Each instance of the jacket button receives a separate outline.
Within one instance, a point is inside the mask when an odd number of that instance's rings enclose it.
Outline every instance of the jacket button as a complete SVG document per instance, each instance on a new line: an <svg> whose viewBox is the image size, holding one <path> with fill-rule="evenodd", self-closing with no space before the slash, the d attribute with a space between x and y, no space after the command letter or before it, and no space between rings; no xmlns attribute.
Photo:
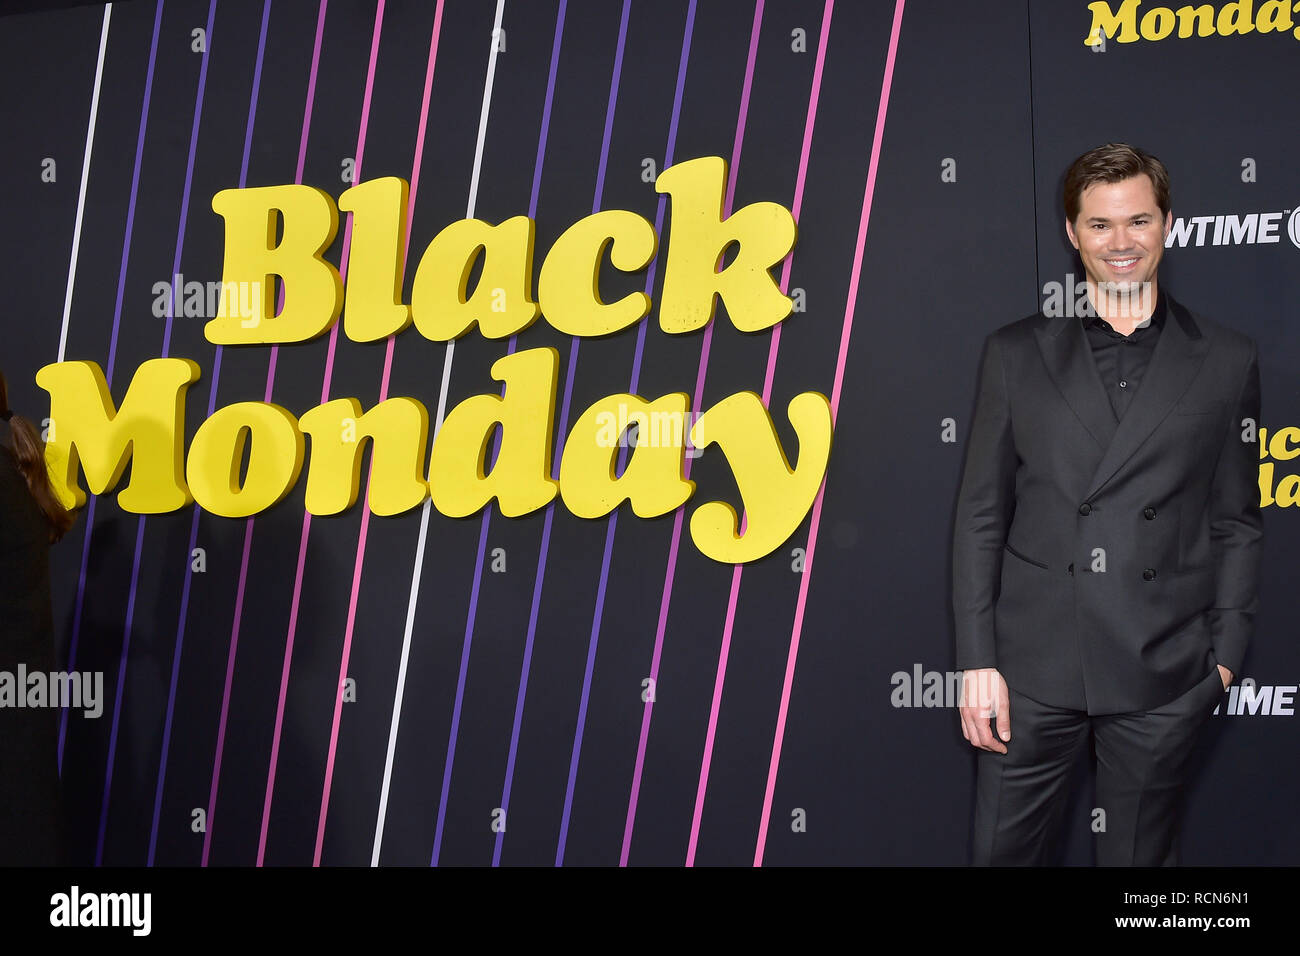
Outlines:
<svg viewBox="0 0 1300 956"><path fill-rule="evenodd" d="M1156 510L1150 507L1146 507L1143 511L1143 514L1146 519L1149 520L1153 519L1156 515Z"/></svg>
<svg viewBox="0 0 1300 956"><path fill-rule="evenodd" d="M1080 515L1086 516L1090 514L1091 508L1090 503L1085 502L1080 505L1078 510Z"/></svg>
<svg viewBox="0 0 1300 956"><path fill-rule="evenodd" d="M1073 563L1070 563L1067 568L1067 574L1073 575L1074 572Z"/></svg>
<svg viewBox="0 0 1300 956"><path fill-rule="evenodd" d="M1146 568L1143 572L1143 576L1144 580L1149 581L1153 580L1156 576L1156 571L1150 568Z"/></svg>

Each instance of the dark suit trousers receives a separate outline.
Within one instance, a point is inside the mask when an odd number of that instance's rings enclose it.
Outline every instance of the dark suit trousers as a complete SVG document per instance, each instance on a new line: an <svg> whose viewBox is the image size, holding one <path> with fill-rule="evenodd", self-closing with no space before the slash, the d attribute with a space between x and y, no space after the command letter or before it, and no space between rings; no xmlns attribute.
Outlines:
<svg viewBox="0 0 1300 956"><path fill-rule="evenodd" d="M1089 824L1094 833L1098 866L1172 866L1178 864L1178 835L1187 775L1198 734L1224 693L1217 667L1190 690L1164 706L1145 712L1090 716L1085 712L1044 705L1009 688L1011 732L1007 755L978 750L973 856L974 865L1043 865L1055 862L1070 795L1070 770L1092 733L1096 752L1096 797ZM1103 819L1094 808L1106 811Z"/></svg>

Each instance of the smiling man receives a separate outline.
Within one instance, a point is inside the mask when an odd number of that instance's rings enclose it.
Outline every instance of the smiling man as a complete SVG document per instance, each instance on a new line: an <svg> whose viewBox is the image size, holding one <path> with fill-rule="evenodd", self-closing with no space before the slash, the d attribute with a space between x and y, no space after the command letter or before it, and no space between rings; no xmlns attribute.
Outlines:
<svg viewBox="0 0 1300 956"><path fill-rule="evenodd" d="M1157 158L1127 145L1110 143L1085 153L1072 163L1063 180L1066 232L1086 271L1088 307L1083 316L1036 314L994 330L986 341L953 534L953 597L957 667L965 672L961 719L962 735L978 750L973 852L976 865L1027 865L1058 860L1072 765L1091 738L1095 745L1097 790L1088 821L1101 865L1176 865L1183 796L1196 738L1242 663L1253 626L1262 536L1255 432L1260 412L1258 352L1251 338L1189 310L1158 285L1157 274L1171 222L1168 172Z"/></svg>

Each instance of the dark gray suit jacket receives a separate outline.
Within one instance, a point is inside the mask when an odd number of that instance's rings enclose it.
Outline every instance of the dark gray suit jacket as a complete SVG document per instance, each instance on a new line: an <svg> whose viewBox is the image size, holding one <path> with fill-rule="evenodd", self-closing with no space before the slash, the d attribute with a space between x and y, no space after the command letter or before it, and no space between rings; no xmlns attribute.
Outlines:
<svg viewBox="0 0 1300 956"><path fill-rule="evenodd" d="M1103 714L1152 709L1175 699L1220 664L1239 674L1255 618L1262 535L1258 478L1259 445L1242 421L1260 422L1260 391L1257 346L1249 336L1193 314L1165 292L1168 314L1145 375L1122 421L1117 422L1095 366L1080 317L1037 314L1001 327L987 337L957 508L953 541L953 601L958 669L996 667L1013 689L1043 703Z"/></svg>

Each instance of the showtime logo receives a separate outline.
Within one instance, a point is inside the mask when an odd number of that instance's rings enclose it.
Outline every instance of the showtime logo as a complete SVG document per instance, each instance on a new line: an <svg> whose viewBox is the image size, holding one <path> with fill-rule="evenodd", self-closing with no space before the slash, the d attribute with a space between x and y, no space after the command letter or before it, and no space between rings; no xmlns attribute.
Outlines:
<svg viewBox="0 0 1300 956"><path fill-rule="evenodd" d="M1213 246L1278 243L1281 239L1282 220L1286 218L1286 234L1293 245L1300 249L1300 205L1293 210L1238 215L1234 214L1175 218L1165 242L1165 248L1209 245Z"/></svg>
<svg viewBox="0 0 1300 956"><path fill-rule="evenodd" d="M925 670L922 663L916 662L910 671L899 670L890 675L890 705L894 708L957 708L963 705L963 697L971 703L991 701L994 696L993 682L973 681L970 687L965 686L964 671ZM1245 677L1225 691L1212 713L1216 716L1294 716L1300 685L1259 685L1254 678Z"/></svg>
<svg viewBox="0 0 1300 956"><path fill-rule="evenodd" d="M1213 715L1242 716L1295 716L1295 699L1300 690L1298 685L1257 686L1252 679L1246 678L1239 684L1233 684L1227 692L1228 699L1226 709L1221 704L1213 710Z"/></svg>

